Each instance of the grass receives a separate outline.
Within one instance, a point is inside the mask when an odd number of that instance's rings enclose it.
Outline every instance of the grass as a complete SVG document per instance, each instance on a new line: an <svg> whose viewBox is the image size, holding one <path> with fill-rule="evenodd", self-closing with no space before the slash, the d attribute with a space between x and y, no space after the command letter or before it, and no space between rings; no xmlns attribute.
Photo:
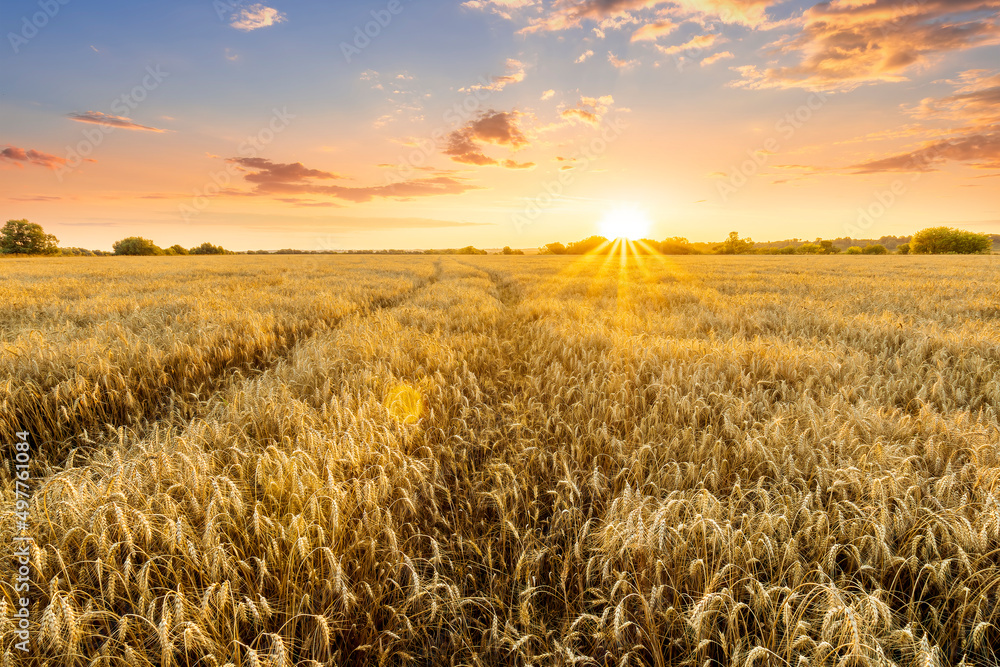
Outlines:
<svg viewBox="0 0 1000 667"><path fill-rule="evenodd" d="M1000 323L996 307L999 264L990 257L865 257L505 258L293 256L19 261L1 263L0 443L24 428L33 434L31 652L16 652L13 458L5 447L0 517L0 661L4 665L739 665L993 665L1000 636L1000 497L997 454L1000 387Z"/></svg>

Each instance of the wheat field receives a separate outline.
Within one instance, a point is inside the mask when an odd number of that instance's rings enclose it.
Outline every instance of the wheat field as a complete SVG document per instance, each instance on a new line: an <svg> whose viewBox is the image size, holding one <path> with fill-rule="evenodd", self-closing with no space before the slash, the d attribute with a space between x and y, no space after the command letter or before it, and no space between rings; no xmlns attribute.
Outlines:
<svg viewBox="0 0 1000 667"><path fill-rule="evenodd" d="M995 257L504 257L240 256L0 261L0 443L4 444L0 552L0 666L585 665L830 665L996 665L1000 631L1000 270ZM30 651L17 650L14 460L10 446L19 430L31 432Z"/></svg>

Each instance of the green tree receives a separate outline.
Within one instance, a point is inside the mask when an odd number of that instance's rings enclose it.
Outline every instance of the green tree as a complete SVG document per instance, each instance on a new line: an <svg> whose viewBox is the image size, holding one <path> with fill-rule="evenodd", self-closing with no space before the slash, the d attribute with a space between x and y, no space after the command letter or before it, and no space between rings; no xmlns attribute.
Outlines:
<svg viewBox="0 0 1000 667"><path fill-rule="evenodd" d="M858 246L851 246L846 249L845 254L852 255L858 255L863 254L863 249Z"/></svg>
<svg viewBox="0 0 1000 667"><path fill-rule="evenodd" d="M173 254L180 255L185 255L189 254L188 250L179 244L171 245L168 250L173 251Z"/></svg>
<svg viewBox="0 0 1000 667"><path fill-rule="evenodd" d="M594 251L604 246L606 250L611 250L606 237L595 235L579 241L570 243L565 250L565 254L586 254Z"/></svg>
<svg viewBox="0 0 1000 667"><path fill-rule="evenodd" d="M226 254L227 252L223 247L214 245L209 242L205 242L199 246L190 249L189 253L193 255L217 255Z"/></svg>
<svg viewBox="0 0 1000 667"><path fill-rule="evenodd" d="M823 254L823 247L820 245L812 243L805 243L797 248L796 251L797 254Z"/></svg>
<svg viewBox="0 0 1000 667"><path fill-rule="evenodd" d="M560 242L553 242L555 243L550 243L539 249L541 254L566 254L566 246Z"/></svg>
<svg viewBox="0 0 1000 667"><path fill-rule="evenodd" d="M971 232L942 226L923 229L914 235L910 244L910 252L921 254L936 254L949 253L966 254L989 253L992 248L992 239L990 235Z"/></svg>
<svg viewBox="0 0 1000 667"><path fill-rule="evenodd" d="M729 234L727 239L722 245L717 247L717 251L721 254L748 254L754 252L754 245L751 238L740 238L738 232L734 231Z"/></svg>
<svg viewBox="0 0 1000 667"><path fill-rule="evenodd" d="M692 247L688 239L684 237L670 237L659 243L658 246L651 246L658 249L662 254L675 255L699 254L698 250Z"/></svg>
<svg viewBox="0 0 1000 667"><path fill-rule="evenodd" d="M516 250L510 248L510 246L506 246L502 249L501 254L506 255L522 255L524 254L523 250L518 249Z"/></svg>
<svg viewBox="0 0 1000 667"><path fill-rule="evenodd" d="M54 235L45 233L41 225L23 219L19 220L9 220L0 231L0 253L7 254L40 255L53 255L59 253L58 240Z"/></svg>
<svg viewBox="0 0 1000 667"><path fill-rule="evenodd" d="M896 253L905 255L910 253L910 245L907 243L903 243L898 245L896 249Z"/></svg>
<svg viewBox="0 0 1000 667"><path fill-rule="evenodd" d="M870 255L883 255L888 253L887 249L883 245L879 244L868 244L862 251L863 254Z"/></svg>
<svg viewBox="0 0 1000 667"><path fill-rule="evenodd" d="M115 242L112 247L115 255L146 256L160 255L164 254L163 250L150 240L142 237L128 237Z"/></svg>
<svg viewBox="0 0 1000 667"><path fill-rule="evenodd" d="M836 247L833 241L829 240L822 240L818 243L823 249L823 254L837 254L841 252L840 248Z"/></svg>

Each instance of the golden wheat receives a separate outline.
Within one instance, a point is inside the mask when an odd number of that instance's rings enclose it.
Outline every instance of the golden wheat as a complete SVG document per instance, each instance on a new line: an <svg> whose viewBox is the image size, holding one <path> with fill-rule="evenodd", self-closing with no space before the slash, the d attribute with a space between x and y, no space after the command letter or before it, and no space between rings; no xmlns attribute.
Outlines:
<svg viewBox="0 0 1000 667"><path fill-rule="evenodd" d="M124 259L108 258L11 262L1 264L0 442L28 429L33 441L31 653L14 649L14 457L4 458L0 524L0 665L317 665L993 665L1000 638L1000 324L996 318L998 265L990 257L781 258L598 258L254 257Z"/></svg>

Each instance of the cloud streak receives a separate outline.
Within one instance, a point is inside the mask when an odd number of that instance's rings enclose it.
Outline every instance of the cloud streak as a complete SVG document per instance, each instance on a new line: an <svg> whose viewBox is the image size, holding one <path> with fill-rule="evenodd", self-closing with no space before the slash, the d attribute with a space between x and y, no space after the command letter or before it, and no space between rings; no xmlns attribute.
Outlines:
<svg viewBox="0 0 1000 667"><path fill-rule="evenodd" d="M133 130L148 131L159 133L167 132L166 130L154 127L139 124L126 117L111 115L96 111L86 111L82 112L72 112L66 116L74 121L101 125L110 127Z"/></svg>
<svg viewBox="0 0 1000 667"><path fill-rule="evenodd" d="M8 146L0 151L0 163L12 164L20 168L27 164L44 167L50 169L55 169L66 163L66 159L32 149L24 149L13 146Z"/></svg>
<svg viewBox="0 0 1000 667"><path fill-rule="evenodd" d="M225 194L238 194L272 196L279 200L295 198L300 195L319 195L356 203L365 203L377 198L401 199L462 193L479 188L463 179L447 176L438 176L408 180L379 186L354 186L328 185L322 182L345 178L333 172L308 168L300 163L277 163L261 158L228 158L228 162L235 164L247 171L244 180L256 186L251 192L239 191Z"/></svg>

